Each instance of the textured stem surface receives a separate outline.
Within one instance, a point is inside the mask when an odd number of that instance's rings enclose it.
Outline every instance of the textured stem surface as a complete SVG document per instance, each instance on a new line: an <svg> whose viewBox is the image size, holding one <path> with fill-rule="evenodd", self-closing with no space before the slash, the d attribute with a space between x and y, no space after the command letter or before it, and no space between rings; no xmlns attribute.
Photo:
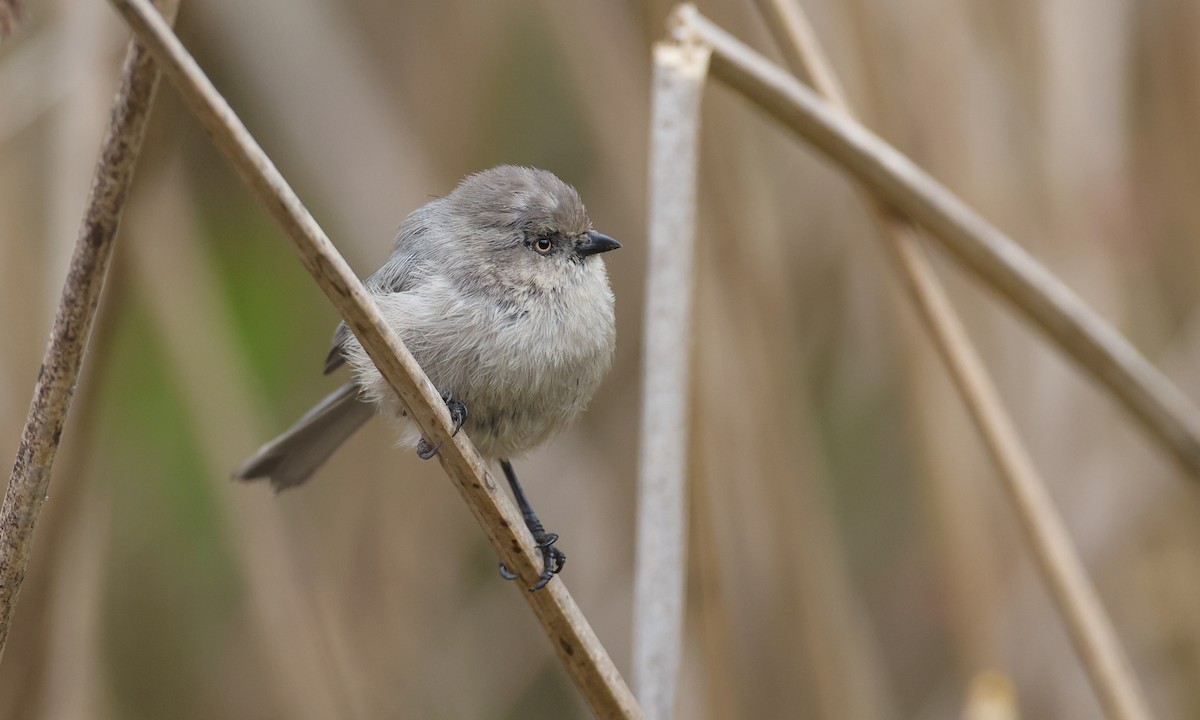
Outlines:
<svg viewBox="0 0 1200 720"><path fill-rule="evenodd" d="M32 549L32 536L48 492L51 470L74 393L113 250L116 232L125 206L159 78L159 70L150 53L140 44L133 41L126 53L120 82L94 175L91 190L62 291L51 336L41 367L0 514L0 656L6 644L18 596ZM173 0L163 2L168 17L173 18L179 2Z"/></svg>
<svg viewBox="0 0 1200 720"><path fill-rule="evenodd" d="M534 594L526 591L540 577L541 556L521 518L464 433L452 434L452 423L444 401L381 313L359 280L267 156L148 0L111 0L139 38L146 43L212 139L288 238L298 257L354 333L426 438L434 445L440 444L438 459L489 538L504 564L522 577L522 583L514 583L530 605L549 636L556 653L596 715L601 718L641 718L641 712L620 674L560 578Z"/></svg>
<svg viewBox="0 0 1200 720"><path fill-rule="evenodd" d="M663 720L673 719L682 646L686 564L687 453L690 362L700 107L710 53L702 44L664 43L655 46L650 161L649 251L643 337L641 440L638 470L638 503L633 630L633 668L635 689L648 718Z"/></svg>

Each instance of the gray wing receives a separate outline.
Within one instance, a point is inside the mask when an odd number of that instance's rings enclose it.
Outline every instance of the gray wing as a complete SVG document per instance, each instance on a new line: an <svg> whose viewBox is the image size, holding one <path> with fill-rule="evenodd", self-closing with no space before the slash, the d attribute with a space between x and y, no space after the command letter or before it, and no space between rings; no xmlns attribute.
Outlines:
<svg viewBox="0 0 1200 720"><path fill-rule="evenodd" d="M410 214L398 232L393 250L387 261L374 273L363 282L369 293L376 294L403 292L414 286L416 279L424 274L424 269L417 260L419 247L430 228L424 219L428 205ZM324 373L328 374L345 364L344 349L352 334L344 321L339 323L333 336L331 348L325 359Z"/></svg>

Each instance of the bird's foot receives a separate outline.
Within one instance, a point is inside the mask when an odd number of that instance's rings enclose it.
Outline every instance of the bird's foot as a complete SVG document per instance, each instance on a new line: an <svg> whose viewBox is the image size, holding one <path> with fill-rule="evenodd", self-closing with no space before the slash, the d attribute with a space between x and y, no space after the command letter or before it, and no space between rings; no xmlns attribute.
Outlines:
<svg viewBox="0 0 1200 720"><path fill-rule="evenodd" d="M421 438L418 443L416 448L419 459L428 460L434 457L440 449L441 443L432 446L423 438Z"/></svg>
<svg viewBox="0 0 1200 720"><path fill-rule="evenodd" d="M553 577L562 571L566 561L566 554L554 545L560 539L558 534L539 530L533 532L535 546L541 550L543 559L543 570L537 583L529 588L529 592L535 592L545 587ZM518 575L509 571L505 565L500 563L500 574L505 580L512 580L517 579Z"/></svg>
<svg viewBox="0 0 1200 720"><path fill-rule="evenodd" d="M464 424L468 416L467 406L462 401L458 400L453 397L452 391L447 391L443 396L444 401L450 414L453 424L452 437L456 436Z"/></svg>
<svg viewBox="0 0 1200 720"><path fill-rule="evenodd" d="M453 425L451 437L457 436L468 416L467 406L461 401L454 398L452 391L447 391L441 396L450 414ZM422 437L416 448L418 456L423 460L428 460L435 456L441 447L441 443L432 446Z"/></svg>

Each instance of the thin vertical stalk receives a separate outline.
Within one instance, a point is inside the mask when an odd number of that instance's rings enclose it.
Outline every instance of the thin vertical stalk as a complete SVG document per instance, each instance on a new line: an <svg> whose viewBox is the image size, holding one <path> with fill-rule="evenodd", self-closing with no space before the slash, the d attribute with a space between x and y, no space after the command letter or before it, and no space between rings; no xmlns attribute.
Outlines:
<svg viewBox="0 0 1200 720"><path fill-rule="evenodd" d="M46 350L0 514L0 657L5 645L32 548L32 535L47 495L51 469L74 392L112 254L114 239L128 194L160 73L150 54L140 43L132 42L126 54L120 83L94 177L91 191L60 300L49 346ZM166 17L173 18L178 3L174 0L164 0Z"/></svg>
<svg viewBox="0 0 1200 720"><path fill-rule="evenodd" d="M704 46L685 43L660 43L655 48L650 152L648 266L644 329L642 410L638 478L638 506L634 600L633 657L634 687L648 719L670 720L674 715L682 647L686 562L686 483L692 302L700 106L710 55Z"/></svg>
<svg viewBox="0 0 1200 720"><path fill-rule="evenodd" d="M1025 449L991 379L920 244L915 226L872 199L870 203L906 286L998 468L1003 485L1014 504L1037 563L1067 625L1073 643L1106 712L1114 719L1135 720L1152 717L1142 690L1049 493ZM809 77L834 108L848 115L852 115L829 63L799 6L785 0L759 0L774 35L799 74Z"/></svg>

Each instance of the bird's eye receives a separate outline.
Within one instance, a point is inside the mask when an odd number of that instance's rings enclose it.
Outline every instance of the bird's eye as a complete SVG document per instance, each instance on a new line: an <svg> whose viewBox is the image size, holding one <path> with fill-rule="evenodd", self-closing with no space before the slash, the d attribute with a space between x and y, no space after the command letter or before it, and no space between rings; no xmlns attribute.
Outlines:
<svg viewBox="0 0 1200 720"><path fill-rule="evenodd" d="M553 247L553 243L551 237L547 236L543 236L536 239L533 244L534 249L539 253L544 255L549 253Z"/></svg>

